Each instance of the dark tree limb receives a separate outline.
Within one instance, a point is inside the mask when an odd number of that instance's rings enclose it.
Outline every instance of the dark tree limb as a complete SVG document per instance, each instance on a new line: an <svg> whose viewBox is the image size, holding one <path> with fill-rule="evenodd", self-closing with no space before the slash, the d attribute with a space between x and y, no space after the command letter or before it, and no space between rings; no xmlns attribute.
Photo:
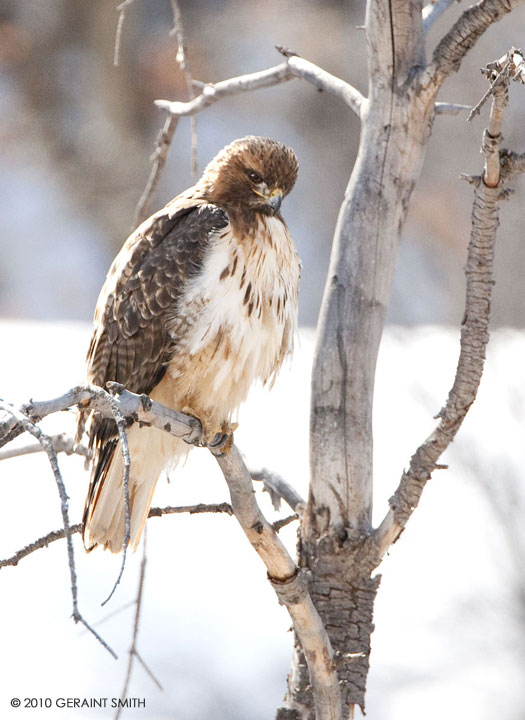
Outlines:
<svg viewBox="0 0 525 720"><path fill-rule="evenodd" d="M472 214L472 227L466 269L466 295L465 312L461 330L460 353L454 382L445 405L438 415L441 422L411 458L408 470L403 473L398 487L389 502L390 509L380 525L367 541L368 545L375 548L377 562L399 537L412 513L417 506L424 488L432 473L438 467L438 459L452 441L475 399L482 375L489 335L488 330L492 289L494 282L492 278L495 241L499 220L499 205L507 193L504 185L508 178L502 170L511 154L500 150L502 116L508 101L508 79L506 83L499 83L492 90L492 109L488 128L483 135L482 152L485 160L482 177L468 179L476 186Z"/></svg>
<svg viewBox="0 0 525 720"><path fill-rule="evenodd" d="M507 14L520 5L525 0L481 0L477 3L466 9L438 44L433 54L433 61L431 67L431 73L436 81L441 84L445 78L453 72L458 71L462 61L469 50L473 48L477 41L492 24L500 20Z"/></svg>

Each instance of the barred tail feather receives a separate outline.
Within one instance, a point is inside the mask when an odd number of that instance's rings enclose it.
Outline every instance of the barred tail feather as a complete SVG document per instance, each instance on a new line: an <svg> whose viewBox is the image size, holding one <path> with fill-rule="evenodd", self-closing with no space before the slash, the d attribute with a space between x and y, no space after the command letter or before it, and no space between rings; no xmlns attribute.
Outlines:
<svg viewBox="0 0 525 720"><path fill-rule="evenodd" d="M123 546L125 531L125 508L123 483L124 467L120 440L112 439L101 444L95 451L91 483L84 512L83 536L85 548L89 551L100 545L114 553L120 552ZM155 428L140 428L135 423L127 431L127 436L131 462L129 481L130 511L130 546L134 551L139 543L149 511L158 477L165 468L187 453L189 447L182 441Z"/></svg>

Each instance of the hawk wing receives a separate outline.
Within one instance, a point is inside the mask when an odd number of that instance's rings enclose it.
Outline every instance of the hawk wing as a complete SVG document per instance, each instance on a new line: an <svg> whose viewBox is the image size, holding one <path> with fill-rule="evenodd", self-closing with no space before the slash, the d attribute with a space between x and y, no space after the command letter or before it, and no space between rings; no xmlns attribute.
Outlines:
<svg viewBox="0 0 525 720"><path fill-rule="evenodd" d="M87 381L102 387L109 381L119 382L132 392L149 394L162 378L168 363L176 349L177 337L170 333L170 321L174 317L178 303L189 281L199 273L211 237L229 224L228 214L219 207L182 197L175 201L141 225L128 239L112 264L98 300L94 320L95 326L87 356ZM94 450L92 476L84 513L84 521L100 490L109 464L117 443L117 427L113 420L92 414L89 423L89 446ZM80 428L85 423L81 417Z"/></svg>

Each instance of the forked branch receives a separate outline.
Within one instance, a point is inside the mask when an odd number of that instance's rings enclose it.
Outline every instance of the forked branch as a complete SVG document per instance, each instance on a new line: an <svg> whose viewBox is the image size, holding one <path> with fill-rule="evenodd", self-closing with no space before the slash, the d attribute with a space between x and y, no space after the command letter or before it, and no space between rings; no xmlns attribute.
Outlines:
<svg viewBox="0 0 525 720"><path fill-rule="evenodd" d="M239 76L213 84L207 84L203 86L201 94L191 101L185 102L162 100L154 101L157 106L176 116L191 116L208 107L222 98L284 83L296 77L305 79L319 89L329 92L339 97L359 116L364 98L360 92L342 79L331 74L312 63L288 51L283 51L287 56L285 62L265 70Z"/></svg>
<svg viewBox="0 0 525 720"><path fill-rule="evenodd" d="M466 178L476 187L472 215L472 227L466 269L466 298L465 313L461 331L460 352L454 383L445 405L438 415L440 422L434 431L418 449L411 459L408 470L403 473L398 487L390 501L390 509L381 524L368 540L375 548L375 554L378 562L391 545L398 538L419 501L424 488L432 473L438 466L437 461L454 438L476 396L481 379L489 335L488 330L491 297L493 284L492 273L496 233L499 222L499 204L507 193L504 185L511 173L506 171L512 166L514 172L519 168L525 171L525 165L509 159L521 157L500 150L502 115L507 103L507 84L500 84L492 93L492 106L489 128L484 131L482 149L485 162L482 176Z"/></svg>

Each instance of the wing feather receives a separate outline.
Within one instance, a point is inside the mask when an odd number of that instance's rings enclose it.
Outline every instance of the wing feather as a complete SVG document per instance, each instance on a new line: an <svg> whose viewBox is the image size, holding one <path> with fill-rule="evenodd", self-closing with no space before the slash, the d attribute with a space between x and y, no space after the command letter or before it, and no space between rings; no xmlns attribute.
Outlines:
<svg viewBox="0 0 525 720"><path fill-rule="evenodd" d="M188 283L200 270L212 236L227 226L229 220L225 211L216 206L182 199L179 205L175 202L146 221L128 239L110 268L95 311L95 326L87 356L87 381L105 388L107 381L117 381L133 392L149 394L160 381L171 358L176 350L177 338L170 334L169 322ZM92 476L84 513L84 523L91 516L117 445L117 428L113 420L91 414L88 425L89 445L94 450ZM86 418L81 417L78 427L83 427Z"/></svg>

